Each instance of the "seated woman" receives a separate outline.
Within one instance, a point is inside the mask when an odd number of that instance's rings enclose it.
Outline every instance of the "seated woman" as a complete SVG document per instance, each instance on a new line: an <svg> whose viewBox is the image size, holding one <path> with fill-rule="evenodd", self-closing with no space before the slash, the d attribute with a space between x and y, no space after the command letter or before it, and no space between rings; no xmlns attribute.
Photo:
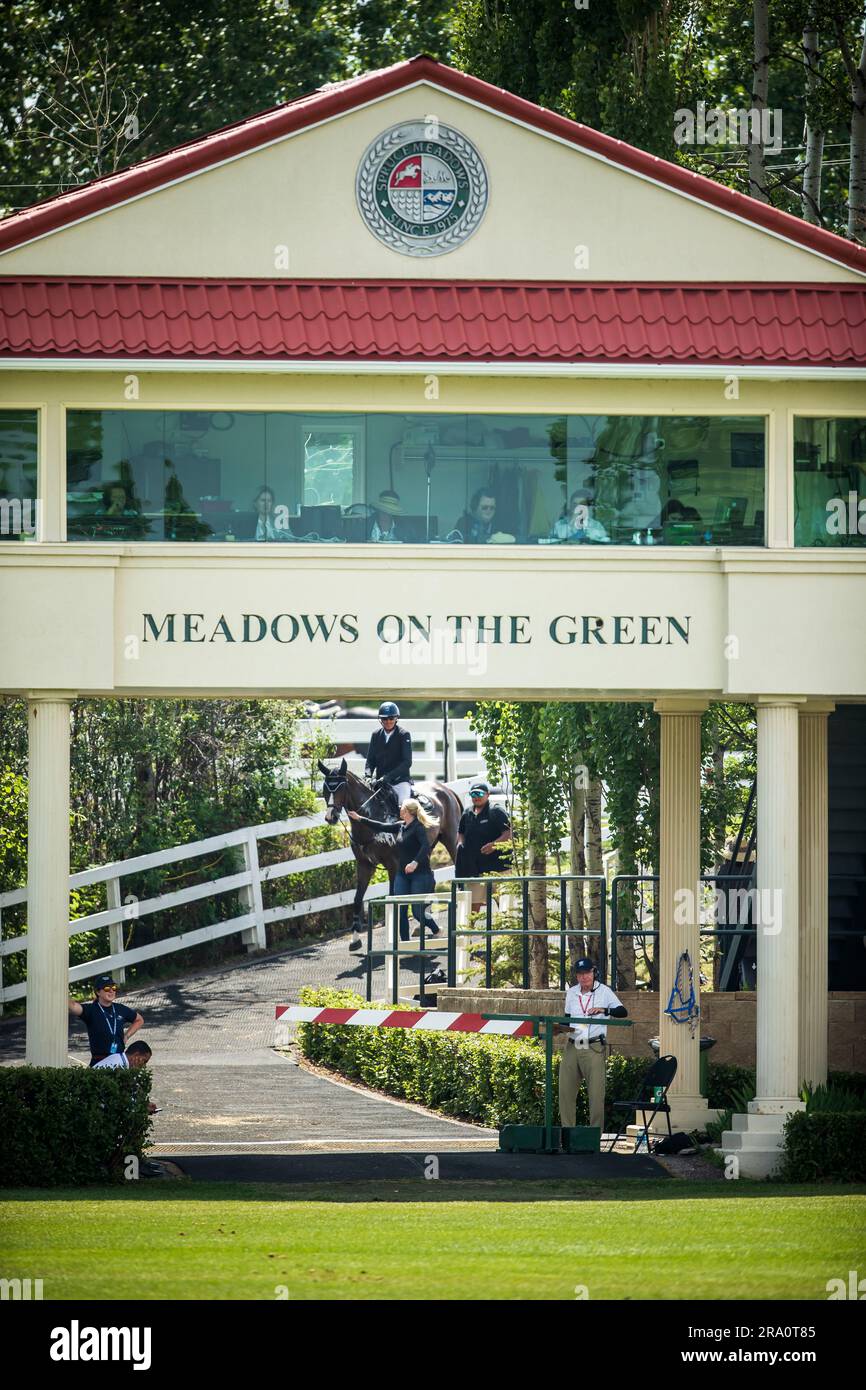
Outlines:
<svg viewBox="0 0 866 1390"><path fill-rule="evenodd" d="M396 519L403 515L399 495L391 490L385 490L379 493L375 508L375 513L369 525L368 539L373 542L399 542L401 538L399 534Z"/></svg>
<svg viewBox="0 0 866 1390"><path fill-rule="evenodd" d="M427 893L433 890L435 882L431 866L427 829L439 825L437 821L426 813L415 798L405 799L400 808L400 819L395 822L378 822L351 810L347 814L353 820L361 821L378 831L397 835L396 848L399 867L394 883L394 894L402 895L414 892ZM439 927L422 903L412 903L413 916L419 924L423 921L430 935L438 935ZM399 932L401 940L409 940L408 910L405 905L400 907Z"/></svg>
<svg viewBox="0 0 866 1390"><path fill-rule="evenodd" d="M591 517L592 506L588 493L579 490L572 493L567 505L559 519L555 522L550 533L552 539L582 543L589 542L600 543L609 542L609 536L602 525Z"/></svg>
<svg viewBox="0 0 866 1390"><path fill-rule="evenodd" d="M255 498L253 504L256 515L256 519L252 534L249 538L258 541L283 541L293 539L287 520L283 520L284 509L275 508L275 498L272 489L262 485Z"/></svg>
<svg viewBox="0 0 866 1390"><path fill-rule="evenodd" d="M446 539L458 539L457 532L467 544L514 544L515 536L497 529L495 523L497 500L491 489L482 487L476 491L470 500L469 507L456 522L454 530Z"/></svg>
<svg viewBox="0 0 866 1390"><path fill-rule="evenodd" d="M701 520L700 514L695 508L686 506L683 502L676 498L670 498L664 505L661 510L659 519L661 526L670 523L692 522Z"/></svg>
<svg viewBox="0 0 866 1390"><path fill-rule="evenodd" d="M98 515L99 527L101 531L122 536L135 536L143 534L147 528L147 522L141 517L140 510L126 484L118 481L105 485L102 494L102 511Z"/></svg>

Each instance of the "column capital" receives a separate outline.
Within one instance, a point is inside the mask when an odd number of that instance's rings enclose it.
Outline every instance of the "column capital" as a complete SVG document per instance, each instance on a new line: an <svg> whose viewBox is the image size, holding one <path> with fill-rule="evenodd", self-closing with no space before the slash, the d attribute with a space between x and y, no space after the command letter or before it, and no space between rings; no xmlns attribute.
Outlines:
<svg viewBox="0 0 866 1390"><path fill-rule="evenodd" d="M25 697L28 703L70 703L78 698L78 692L66 690L28 690Z"/></svg>
<svg viewBox="0 0 866 1390"><path fill-rule="evenodd" d="M833 713L836 708L836 702L832 700L820 699L808 699L800 707L800 716L827 716Z"/></svg>
<svg viewBox="0 0 866 1390"><path fill-rule="evenodd" d="M710 700L684 696L675 696L673 697L662 697L654 701L654 710L660 715L702 715L709 706Z"/></svg>
<svg viewBox="0 0 866 1390"><path fill-rule="evenodd" d="M807 702L807 696L787 695L769 695L765 694L757 697L755 702L756 708L790 707L800 710Z"/></svg>

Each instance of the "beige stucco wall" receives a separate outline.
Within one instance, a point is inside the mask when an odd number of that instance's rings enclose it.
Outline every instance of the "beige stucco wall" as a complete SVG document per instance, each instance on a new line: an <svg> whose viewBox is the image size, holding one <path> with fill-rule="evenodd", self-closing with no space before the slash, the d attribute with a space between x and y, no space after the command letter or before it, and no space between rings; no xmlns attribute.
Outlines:
<svg viewBox="0 0 866 1390"><path fill-rule="evenodd" d="M74 688L95 693L305 694L322 688L373 697L382 691L466 698L507 692L515 698L650 698L668 693L749 700L762 693L835 698L866 698L866 555L847 554L844 566L821 555L795 560L817 619L803 627L789 604L787 580L764 574L769 552L752 551L749 562L737 555L736 603L727 569L732 550L689 556L657 548L649 554L610 549L589 560L559 552L541 560L530 547L491 556L489 548L448 549L405 546L387 553L360 546L159 545L127 547L76 544L68 547L0 546L2 689ZM560 614L602 616L607 643L559 645L550 639L549 621ZM377 635L377 623L387 615L418 616L433 628L433 648L391 646ZM469 648L453 641L455 613L474 619L503 614L503 644ZM642 616L652 617L651 644L614 644L613 615L631 620L625 636L638 634ZM243 615L261 615L267 625L287 613L260 641L243 641ZM303 614L315 630L319 614L333 630L328 638L304 633ZM689 629L688 645L666 623L670 615ZM510 615L520 615L519 641L511 642ZM725 655L732 634L740 644L736 659Z"/></svg>
<svg viewBox="0 0 866 1390"><path fill-rule="evenodd" d="M655 382L442 377L438 402L425 402L421 376L140 373L138 406L126 404L121 372L33 372L0 373L0 406L38 407L43 421L41 495L47 537L63 539L65 411L66 407L232 409L559 412L662 414L762 414L769 419L768 519L772 549L482 547L257 546L253 544L0 544L0 689L19 691L42 687L108 693L178 692L304 694L317 688L376 695L385 684L393 691L469 697L505 691L539 697L645 697L681 693L749 699L763 693L866 700L866 550L790 549L793 412L863 413L860 383L742 380L738 400L725 402L722 382L661 379ZM435 648L427 662L399 661L375 633L378 619L389 614L421 616L451 641L450 615L525 615L531 642L505 641L467 659L452 642L453 662ZM238 642L244 614L350 615L358 640L321 640ZM689 639L616 644L613 617L668 617L688 623ZM210 638L221 615L237 640L144 641L147 611L161 624L166 614L202 614L189 633ZM607 624L607 642L560 646L550 638L549 621L558 615L601 615Z"/></svg>
<svg viewBox="0 0 866 1390"><path fill-rule="evenodd" d="M855 281L863 277L757 228L423 82L343 116L0 256L0 274L288 277L364 277L653 281L758 280ZM432 115L455 127L475 143L489 172L489 204L482 224L466 244L442 257L407 257L385 247L365 227L355 205L355 171L369 143L391 125ZM289 267L274 268L277 247L288 247ZM588 266L575 268L575 247L587 248Z"/></svg>

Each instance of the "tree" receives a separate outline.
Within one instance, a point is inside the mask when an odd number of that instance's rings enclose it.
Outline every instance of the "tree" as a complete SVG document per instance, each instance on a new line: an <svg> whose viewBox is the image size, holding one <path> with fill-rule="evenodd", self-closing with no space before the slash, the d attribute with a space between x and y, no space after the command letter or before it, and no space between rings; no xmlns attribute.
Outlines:
<svg viewBox="0 0 866 1390"><path fill-rule="evenodd" d="M283 819L311 808L312 798L304 787L280 787L276 769L290 759L297 707L286 701L76 700L72 702L70 788L71 810L70 865L72 872L254 824ZM0 890L23 886L26 879L27 726L24 700L0 699L0 819L6 831L0 842ZM126 946L142 944L180 931L233 913L228 896L131 921ZM167 871L173 886L179 888L206 877L235 871L234 851L221 851L207 861L195 858ZM124 890L141 899L166 890L166 872L153 871L124 879ZM101 889L86 889L71 898L73 917L105 907ZM75 936L73 960L93 957L92 942Z"/></svg>
<svg viewBox="0 0 866 1390"><path fill-rule="evenodd" d="M553 0L465 0L456 7L454 51L456 65L519 95L668 159L675 156L672 115L676 104L676 37L690 10L689 0L615 0L581 9Z"/></svg>
<svg viewBox="0 0 866 1390"><path fill-rule="evenodd" d="M752 69L751 108L752 117L749 139L749 195L760 201L769 203L764 152L763 127L763 114L766 110L769 87L769 0L753 0L753 19L754 47Z"/></svg>
<svg viewBox="0 0 866 1390"><path fill-rule="evenodd" d="M863 35L858 59L848 35L842 14L837 10L835 18L836 35L850 87L851 112L850 117L851 133L847 231L851 238L866 243L866 30Z"/></svg>
<svg viewBox="0 0 866 1390"><path fill-rule="evenodd" d="M803 29L803 57L805 72L806 104L806 148L804 161L802 195L802 214L804 219L816 225L821 224L821 189L823 154L825 135L821 118L815 104L820 85L820 58L819 35L815 5L810 3Z"/></svg>
<svg viewBox="0 0 866 1390"><path fill-rule="evenodd" d="M403 59L423 49L448 60L450 7L439 0L371 0L366 5L350 0L189 0L183 7L170 0L150 0L145 11L106 0L68 0L45 6L34 0L6 0L0 32L0 159L7 175L0 199L7 209L25 206L103 173L129 165L361 71ZM105 132L106 81L115 91ZM137 122L118 121L124 101ZM72 43L76 61L66 62Z"/></svg>

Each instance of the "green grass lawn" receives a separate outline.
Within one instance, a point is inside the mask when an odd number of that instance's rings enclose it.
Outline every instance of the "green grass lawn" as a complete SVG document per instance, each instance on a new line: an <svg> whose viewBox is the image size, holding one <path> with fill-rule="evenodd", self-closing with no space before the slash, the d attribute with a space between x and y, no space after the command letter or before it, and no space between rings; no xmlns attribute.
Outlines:
<svg viewBox="0 0 866 1390"><path fill-rule="evenodd" d="M865 1267L866 1189L733 1183L455 1183L407 1180L388 1183L289 1186L272 1184L156 1183L134 1188L0 1192L0 1276L43 1278L45 1299L274 1299L283 1285L291 1299L574 1299L576 1286L586 1286L590 1299L826 1299L826 1281Z"/></svg>

